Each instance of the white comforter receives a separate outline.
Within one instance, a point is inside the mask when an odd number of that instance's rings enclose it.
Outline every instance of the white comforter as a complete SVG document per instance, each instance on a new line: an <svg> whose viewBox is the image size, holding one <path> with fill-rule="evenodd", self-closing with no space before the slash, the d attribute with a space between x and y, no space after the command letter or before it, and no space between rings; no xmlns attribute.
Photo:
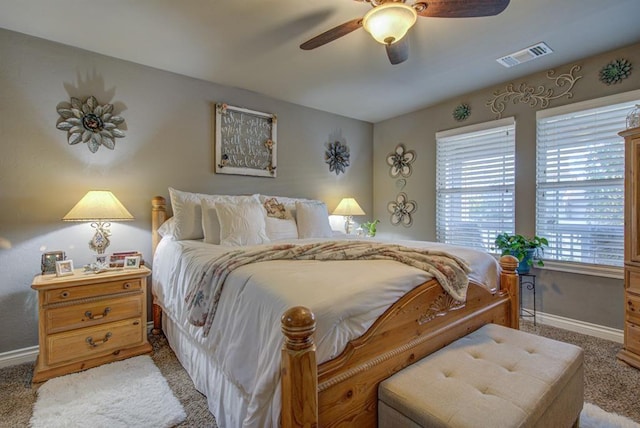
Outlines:
<svg viewBox="0 0 640 428"><path fill-rule="evenodd" d="M226 382L232 384L244 401L227 407L237 409L235 415L225 409L224 420L218 420L221 426L267 427L279 425L280 395L280 349L284 340L280 328L280 317L285 310L293 306L302 305L309 307L316 316L317 328L315 337L318 364L338 356L349 341L362 335L386 309L408 291L429 279L430 274L394 261L274 261L251 264L237 269L227 278L209 335L204 337L202 329L188 323L184 296L189 284L195 280L192 267L229 250L229 247L218 246L196 241L174 241L165 237L158 246L154 260L153 288L157 301L168 316L205 349ZM408 246L433 248L450 252L464 259L471 268L470 279L489 288L497 287L499 268L493 256L466 248L416 241L394 242ZM300 240L297 242L312 242L318 240Z"/></svg>

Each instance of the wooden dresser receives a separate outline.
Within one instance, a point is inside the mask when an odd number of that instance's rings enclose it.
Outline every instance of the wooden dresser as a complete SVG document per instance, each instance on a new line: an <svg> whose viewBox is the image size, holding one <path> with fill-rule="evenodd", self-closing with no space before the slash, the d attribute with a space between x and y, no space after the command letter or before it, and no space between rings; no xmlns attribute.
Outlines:
<svg viewBox="0 0 640 428"><path fill-rule="evenodd" d="M625 245L624 254L625 264L624 268L625 306L624 348L618 353L618 358L635 367L640 369L640 241L639 237L640 219L640 128L631 128L618 134L625 138Z"/></svg>
<svg viewBox="0 0 640 428"><path fill-rule="evenodd" d="M39 353L32 382L40 382L53 377L94 367L103 364L150 352L152 348L147 340L147 277L152 273L146 266L135 269L124 269L96 274L75 270L73 275L58 277L54 274L35 276L31 287L38 291L39 309Z"/></svg>

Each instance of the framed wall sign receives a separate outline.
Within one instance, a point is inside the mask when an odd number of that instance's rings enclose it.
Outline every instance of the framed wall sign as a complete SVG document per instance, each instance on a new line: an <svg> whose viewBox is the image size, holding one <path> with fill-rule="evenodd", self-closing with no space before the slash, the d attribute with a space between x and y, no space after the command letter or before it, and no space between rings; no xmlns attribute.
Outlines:
<svg viewBox="0 0 640 428"><path fill-rule="evenodd" d="M274 114L265 113L220 103L215 105L215 173L272 177L276 177L277 152L276 135L276 118Z"/></svg>

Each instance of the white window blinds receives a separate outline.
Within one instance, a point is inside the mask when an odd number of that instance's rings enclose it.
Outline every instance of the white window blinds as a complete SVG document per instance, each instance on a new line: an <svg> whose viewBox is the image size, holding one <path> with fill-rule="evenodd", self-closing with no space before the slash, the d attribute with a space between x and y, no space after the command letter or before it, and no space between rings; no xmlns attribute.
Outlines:
<svg viewBox="0 0 640 428"><path fill-rule="evenodd" d="M536 234L547 238L550 243L543 256L547 259L602 265L623 266L624 231L624 140L616 134L625 128L626 115L638 101L611 104L610 99L603 101L606 105L566 112L571 106L559 109L563 114L539 113L537 123L537 163Z"/></svg>
<svg viewBox="0 0 640 428"><path fill-rule="evenodd" d="M496 234L504 232L514 233L515 122L513 117L496 121L437 133L436 214L436 233L438 242L473 247L492 251Z"/></svg>

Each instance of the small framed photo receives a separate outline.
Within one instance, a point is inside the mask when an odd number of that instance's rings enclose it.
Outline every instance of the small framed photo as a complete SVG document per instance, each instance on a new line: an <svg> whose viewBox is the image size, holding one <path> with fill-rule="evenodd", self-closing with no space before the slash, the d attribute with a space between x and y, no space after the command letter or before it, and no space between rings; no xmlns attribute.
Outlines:
<svg viewBox="0 0 640 428"><path fill-rule="evenodd" d="M41 269L42 275L56 273L56 262L59 261L65 260L66 256L64 251L53 251L49 252L42 253L41 262Z"/></svg>
<svg viewBox="0 0 640 428"><path fill-rule="evenodd" d="M67 276L72 275L75 273L73 271L74 269L72 260L63 260L61 261L56 261L56 276L60 277L63 276Z"/></svg>
<svg viewBox="0 0 640 428"><path fill-rule="evenodd" d="M124 269L135 269L139 268L140 264L140 256L126 256L124 259Z"/></svg>

